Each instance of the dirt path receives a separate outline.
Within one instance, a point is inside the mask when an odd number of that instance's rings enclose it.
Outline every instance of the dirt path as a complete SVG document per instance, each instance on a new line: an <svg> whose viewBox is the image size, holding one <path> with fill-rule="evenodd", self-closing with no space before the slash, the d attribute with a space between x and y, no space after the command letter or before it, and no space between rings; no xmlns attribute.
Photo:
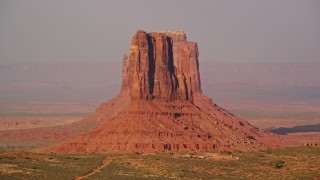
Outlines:
<svg viewBox="0 0 320 180"><path fill-rule="evenodd" d="M91 172L86 174L85 175L76 177L75 180L81 180L85 178L87 178L92 175L98 172L100 172L101 169L105 167L112 162L112 158L110 157L109 157L105 159L102 164L95 169Z"/></svg>

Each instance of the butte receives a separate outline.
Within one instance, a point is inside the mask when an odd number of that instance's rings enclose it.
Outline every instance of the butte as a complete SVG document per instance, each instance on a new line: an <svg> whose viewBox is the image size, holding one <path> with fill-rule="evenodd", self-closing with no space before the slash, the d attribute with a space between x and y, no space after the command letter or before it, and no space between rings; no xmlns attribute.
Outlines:
<svg viewBox="0 0 320 180"><path fill-rule="evenodd" d="M123 59L122 82L121 90L118 96L109 102L102 104L86 121L94 120L101 121L100 125L68 140L43 149L44 152L67 153L122 153L171 151L176 152L201 151L232 150L240 150L244 151L275 146L280 138L268 131L254 127L245 120L235 116L217 105L202 93L199 69L199 53L197 43L187 41L186 34L181 31L167 31L147 33L139 29L132 39L129 56L125 55Z"/></svg>

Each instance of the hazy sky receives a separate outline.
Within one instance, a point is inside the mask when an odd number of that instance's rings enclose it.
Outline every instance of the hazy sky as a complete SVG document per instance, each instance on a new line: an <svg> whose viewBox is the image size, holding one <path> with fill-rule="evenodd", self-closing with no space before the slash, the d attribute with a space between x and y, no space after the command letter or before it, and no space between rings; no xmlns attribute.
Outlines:
<svg viewBox="0 0 320 180"><path fill-rule="evenodd" d="M200 61L229 62L295 62L320 61L320 0L314 0L214 0L116 0L112 1L84 0L0 0L0 63L23 62L74 61L121 61L123 53L128 51L131 39L137 29L143 29L147 31L170 30L184 30L189 40L198 42L200 47Z"/></svg>

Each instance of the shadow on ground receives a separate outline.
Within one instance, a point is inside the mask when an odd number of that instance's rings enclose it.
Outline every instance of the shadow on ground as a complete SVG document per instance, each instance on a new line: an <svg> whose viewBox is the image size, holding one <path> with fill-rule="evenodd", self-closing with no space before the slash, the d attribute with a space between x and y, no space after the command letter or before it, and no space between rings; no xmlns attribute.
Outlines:
<svg viewBox="0 0 320 180"><path fill-rule="evenodd" d="M272 129L270 129L270 131L276 134L285 135L288 133L292 133L307 132L320 132L320 124L315 124L317 125L309 125L297 126L289 128L283 127Z"/></svg>

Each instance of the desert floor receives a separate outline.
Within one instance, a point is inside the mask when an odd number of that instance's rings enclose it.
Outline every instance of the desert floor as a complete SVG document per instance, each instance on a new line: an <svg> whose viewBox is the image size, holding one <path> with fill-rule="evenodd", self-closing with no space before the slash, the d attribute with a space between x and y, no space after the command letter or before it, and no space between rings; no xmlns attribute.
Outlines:
<svg viewBox="0 0 320 180"><path fill-rule="evenodd" d="M32 153L23 151L0 151L0 179L184 179L283 179L316 179L320 177L320 147L292 147L290 148L259 151L247 153L239 152L230 152L226 151L209 153L187 154L164 153L156 154L143 154L123 155L107 154L65 155Z"/></svg>
<svg viewBox="0 0 320 180"><path fill-rule="evenodd" d="M32 153L29 149L47 145L36 140L17 144L12 143L9 139L0 139L0 179L128 179L166 179L170 178L177 179L185 178L190 179L303 179L316 179L320 177L320 146L303 146L307 143L319 143L320 135L320 106L313 105L295 104L286 105L280 104L249 105L233 104L227 104L223 106L234 114L246 119L252 124L261 128L266 128L282 136L299 142L300 146L281 149L269 149L252 152L228 151L205 153L170 153L148 154L138 153L130 155L104 154L89 154L83 155L79 154L67 155ZM93 112L99 103L43 102L11 103L0 103L0 131L18 131L22 129L33 129L68 124L77 121ZM19 137L10 140L16 141ZM34 143L41 144L38 146Z"/></svg>

